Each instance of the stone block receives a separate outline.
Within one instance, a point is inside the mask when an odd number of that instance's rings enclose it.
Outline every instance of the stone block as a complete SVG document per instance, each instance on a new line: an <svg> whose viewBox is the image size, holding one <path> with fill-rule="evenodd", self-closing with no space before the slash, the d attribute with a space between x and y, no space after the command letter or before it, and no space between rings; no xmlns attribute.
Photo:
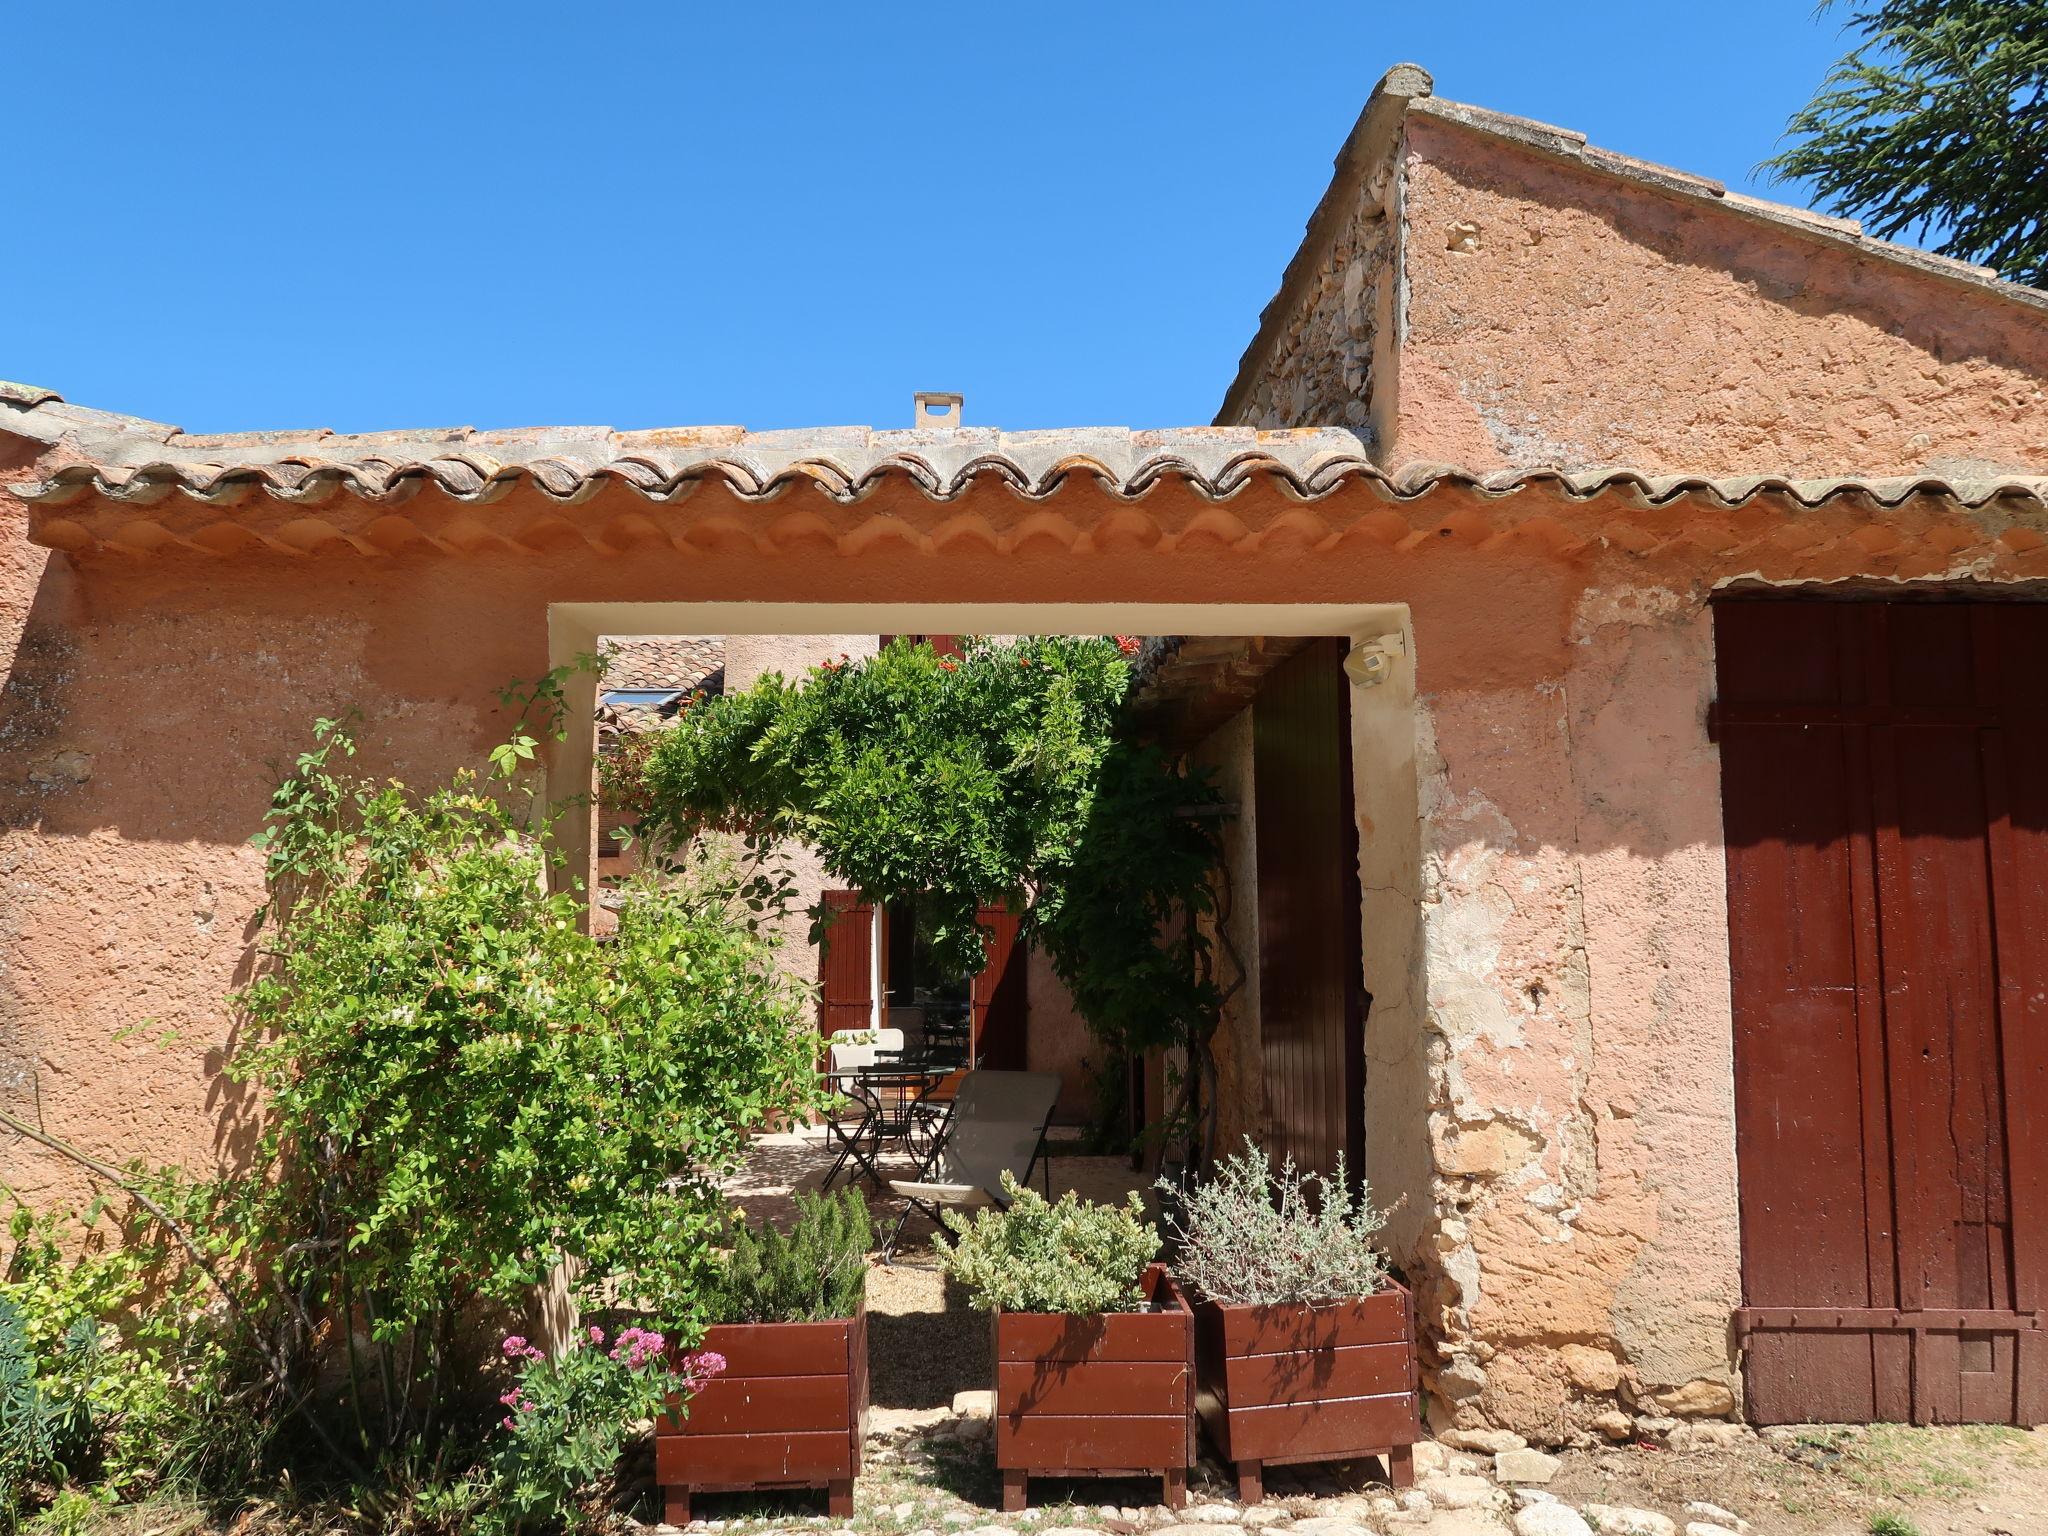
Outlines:
<svg viewBox="0 0 2048 1536"><path fill-rule="evenodd" d="M1621 1364L1609 1351L1582 1344L1572 1343L1561 1346L1557 1352L1569 1380L1580 1390L1596 1392L1612 1392L1618 1388L1621 1378Z"/></svg>
<svg viewBox="0 0 2048 1536"><path fill-rule="evenodd" d="M1502 1483L1512 1483L1541 1485L1549 1483L1555 1476L1560 1466L1558 1458L1527 1447L1498 1453L1494 1459L1493 1469L1495 1478Z"/></svg>
<svg viewBox="0 0 2048 1536"><path fill-rule="evenodd" d="M1495 1456L1504 1451L1522 1449L1528 1442L1520 1435L1508 1430L1485 1428L1451 1428L1443 1431L1437 1438L1444 1444L1457 1449Z"/></svg>
<svg viewBox="0 0 2048 1536"><path fill-rule="evenodd" d="M962 1391L955 1394L952 1401L952 1411L954 1415L965 1418L992 1419L995 1411L995 1394L993 1390L983 1389Z"/></svg>
<svg viewBox="0 0 2048 1536"><path fill-rule="evenodd" d="M1616 1506L1590 1502L1581 1510L1587 1521L1598 1529L1602 1536L1677 1536L1677 1525L1669 1518L1657 1512L1630 1506Z"/></svg>
<svg viewBox="0 0 2048 1536"><path fill-rule="evenodd" d="M1674 1389L1654 1393L1652 1399L1664 1414L1675 1417L1692 1418L1722 1418L1734 1412L1737 1406L1734 1392L1726 1383L1706 1378L1698 1378Z"/></svg>
<svg viewBox="0 0 2048 1536"><path fill-rule="evenodd" d="M1687 1502L1683 1512L1694 1520L1724 1527L1739 1533L1747 1530L1747 1522L1741 1517L1728 1509L1706 1501L1695 1500Z"/></svg>

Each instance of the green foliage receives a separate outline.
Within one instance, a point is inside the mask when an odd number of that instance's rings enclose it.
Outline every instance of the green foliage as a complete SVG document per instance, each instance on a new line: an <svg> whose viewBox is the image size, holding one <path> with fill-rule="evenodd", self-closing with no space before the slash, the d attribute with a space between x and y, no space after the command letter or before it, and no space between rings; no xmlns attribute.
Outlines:
<svg viewBox="0 0 2048 1536"><path fill-rule="evenodd" d="M716 1181L739 1160L749 1128L810 1101L811 1038L803 993L775 969L772 949L721 866L699 859L673 880L629 889L613 940L601 944L580 930L574 894L546 888L560 860L544 820L532 827L468 773L424 793L344 772L354 746L338 723L320 722L316 744L276 794L268 836L275 965L238 996L251 1038L230 1069L262 1090L268 1113L252 1171L191 1196L249 1282L246 1305L301 1392L318 1370L322 1318L345 1318L347 1436L365 1460L428 1451L452 1426L468 1381L457 1322L479 1305L516 1309L557 1266L571 1265L586 1299L622 1283L667 1326L690 1327L723 1223Z"/></svg>
<svg viewBox="0 0 2048 1536"><path fill-rule="evenodd" d="M1168 1216L1168 1227L1179 1243L1175 1272L1198 1296L1228 1305L1328 1302L1371 1295L1385 1282L1385 1261L1374 1242L1387 1217L1371 1206L1364 1191L1352 1192L1341 1154L1333 1176L1301 1175L1289 1155L1274 1176L1268 1158L1248 1138L1241 1152L1220 1159L1209 1177L1183 1196L1179 1213Z"/></svg>
<svg viewBox="0 0 2048 1536"><path fill-rule="evenodd" d="M1789 122L1788 134L1800 141L1765 164L1781 178L1808 180L1831 209L1863 220L1877 236L1938 235L1941 254L1994 266L2011 280L2048 287L2048 182L2040 176L2041 146L2048 141L2048 7L2035 0L1856 0L1846 27L1862 39L1830 72L1816 96Z"/></svg>
<svg viewBox="0 0 2048 1536"><path fill-rule="evenodd" d="M499 1399L506 1410L493 1446L491 1493L475 1509L475 1524L486 1533L580 1528L593 1523L584 1510L584 1494L615 1467L632 1428L661 1415L671 1394L689 1395L724 1366L718 1355L689 1355L672 1369L662 1334L625 1328L608 1347L603 1330L593 1327L553 1358L516 1335L505 1339L502 1351L518 1372L516 1384Z"/></svg>
<svg viewBox="0 0 2048 1536"><path fill-rule="evenodd" d="M1143 1200L1133 1191L1123 1207L1086 1202L1070 1191L1053 1205L1005 1172L1002 1182L1008 1208L978 1210L970 1221L954 1210L943 1213L954 1240L933 1239L943 1271L967 1287L977 1309L1080 1315L1139 1310L1146 1300L1139 1282L1161 1245L1158 1231L1146 1220Z"/></svg>
<svg viewBox="0 0 2048 1536"><path fill-rule="evenodd" d="M1920 1528L1913 1522L1905 1517L1892 1513L1881 1513L1871 1518L1868 1527L1871 1536L1921 1536Z"/></svg>
<svg viewBox="0 0 2048 1536"><path fill-rule="evenodd" d="M44 1496L61 1496L69 1484L91 1487L110 1497L141 1491L176 1470L173 1455L185 1401L177 1370L180 1353L195 1354L204 1330L195 1330L182 1352L176 1299L149 1308L138 1305L154 1254L147 1244L111 1245L105 1240L98 1207L80 1219L52 1213L39 1219L17 1204L7 1227L9 1245L0 1268L0 1529L6 1529L27 1503Z"/></svg>
<svg viewBox="0 0 2048 1536"><path fill-rule="evenodd" d="M1112 1060L1157 1047L1182 1047L1203 1073L1221 1002L1202 916L1212 910L1217 849L1211 821L1196 813L1218 803L1213 785L1123 729L1130 673L1125 644L1106 638L1043 637L1004 642L970 639L961 658L937 656L929 645L895 642L869 661L814 667L800 684L772 674L745 691L699 702L620 773L639 772L644 831L671 846L713 830L808 842L835 877L875 900L912 898L938 961L963 973L980 969L985 939L976 919L980 907L1006 904L1021 914L1020 934L1045 952Z"/></svg>
<svg viewBox="0 0 2048 1536"><path fill-rule="evenodd" d="M853 1316L864 1293L873 1234L867 1203L857 1187L849 1186L835 1195L801 1194L796 1197L797 1217L788 1235L771 1226L758 1229L742 1222L735 1225L723 1270L707 1291L704 1313L715 1323L760 1323L826 1320Z"/></svg>

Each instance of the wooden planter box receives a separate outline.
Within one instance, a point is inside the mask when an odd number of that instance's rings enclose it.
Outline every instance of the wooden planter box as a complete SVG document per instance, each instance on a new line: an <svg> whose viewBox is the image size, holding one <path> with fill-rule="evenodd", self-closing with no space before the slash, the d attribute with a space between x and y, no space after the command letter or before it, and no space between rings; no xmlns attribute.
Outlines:
<svg viewBox="0 0 2048 1536"><path fill-rule="evenodd" d="M1167 1505L1178 1508L1185 1504L1188 1470L1193 1460L1193 1314L1163 1266L1152 1265L1143 1280L1146 1293L1163 1310L1074 1316L996 1311L993 1321L996 1380L995 1446L1006 1512L1025 1508L1030 1476L1161 1476Z"/></svg>
<svg viewBox="0 0 2048 1536"><path fill-rule="evenodd" d="M1206 1302L1196 1307L1199 1418L1224 1460L1235 1463L1242 1502L1262 1499L1264 1466L1385 1455L1392 1484L1406 1488L1414 1482L1412 1447L1420 1436L1420 1407L1412 1296L1390 1279L1385 1289L1368 1298L1325 1305L1224 1306Z"/></svg>
<svg viewBox="0 0 2048 1536"><path fill-rule="evenodd" d="M685 1419L661 1418L656 1427L656 1479L664 1488L665 1520L678 1526L689 1522L692 1494L820 1486L827 1490L830 1515L850 1518L869 1406L865 1300L852 1318L819 1322L719 1325L709 1329L699 1349L724 1355L727 1369L690 1400Z"/></svg>

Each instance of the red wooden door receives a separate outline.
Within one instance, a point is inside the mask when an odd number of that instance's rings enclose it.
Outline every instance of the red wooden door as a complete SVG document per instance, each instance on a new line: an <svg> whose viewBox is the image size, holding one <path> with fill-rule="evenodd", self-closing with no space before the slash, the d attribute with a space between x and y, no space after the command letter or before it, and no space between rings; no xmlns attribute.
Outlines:
<svg viewBox="0 0 2048 1536"><path fill-rule="evenodd" d="M820 1033L873 1028L875 1020L875 907L860 900L856 891L824 891L822 900L828 918L819 945Z"/></svg>
<svg viewBox="0 0 2048 1536"><path fill-rule="evenodd" d="M2038 1422L2048 1417L2048 1338L2036 1326L2048 1253L2048 671L2048 607L2020 603L1759 601L1721 603L1716 618L1733 995L1744 1302L1740 1314L1750 1415L1758 1421Z"/></svg>
<svg viewBox="0 0 2048 1536"><path fill-rule="evenodd" d="M987 935L984 966L974 979L972 991L972 1058L979 1067L996 1070L1024 1070L1027 1064L1026 1033L1027 1027L1025 950L1017 941L1019 919L1004 907L983 907L978 920Z"/></svg>
<svg viewBox="0 0 2048 1536"><path fill-rule="evenodd" d="M1364 1175L1364 1018L1356 826L1352 796L1347 684L1342 669L1345 641L1320 639L1274 670L1253 703L1253 764L1259 964L1259 1005L1265 1090L1266 1148L1276 1159L1290 1152L1302 1168L1329 1173L1342 1152L1355 1179Z"/></svg>

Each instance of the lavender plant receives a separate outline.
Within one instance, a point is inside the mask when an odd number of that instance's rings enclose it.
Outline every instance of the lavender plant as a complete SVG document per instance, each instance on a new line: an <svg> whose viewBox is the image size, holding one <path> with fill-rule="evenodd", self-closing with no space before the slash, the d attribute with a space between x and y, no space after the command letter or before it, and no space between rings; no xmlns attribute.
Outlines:
<svg viewBox="0 0 2048 1536"><path fill-rule="evenodd" d="M1386 1263L1374 1240L1387 1221L1385 1213L1373 1207L1363 1187L1354 1195L1341 1154L1333 1175L1301 1174L1289 1155L1274 1175L1268 1157L1247 1137L1243 1151L1220 1159L1211 1177L1180 1197L1180 1210L1168 1213L1167 1224L1179 1245L1176 1275L1199 1297L1226 1305L1314 1304L1370 1295L1385 1283Z"/></svg>

